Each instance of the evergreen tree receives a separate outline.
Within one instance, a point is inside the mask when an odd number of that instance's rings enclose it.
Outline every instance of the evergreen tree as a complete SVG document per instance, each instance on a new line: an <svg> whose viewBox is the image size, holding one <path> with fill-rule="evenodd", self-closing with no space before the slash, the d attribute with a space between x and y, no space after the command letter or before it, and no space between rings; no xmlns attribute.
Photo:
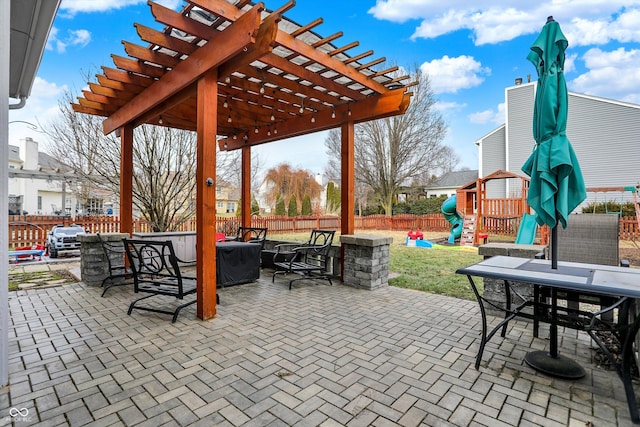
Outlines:
<svg viewBox="0 0 640 427"><path fill-rule="evenodd" d="M339 213L341 202L341 198L340 191L333 181L329 181L327 185L326 194L326 212L331 214L335 213Z"/></svg>
<svg viewBox="0 0 640 427"><path fill-rule="evenodd" d="M302 204L301 212L302 216L308 216L312 215L312 211L311 200L310 196L307 194L305 194L303 199Z"/></svg>
<svg viewBox="0 0 640 427"><path fill-rule="evenodd" d="M256 199L253 199L251 205L251 214L254 215L258 215L260 214L260 210L259 205Z"/></svg>
<svg viewBox="0 0 640 427"><path fill-rule="evenodd" d="M275 212L276 215L281 216L285 216L286 214L285 205L284 201L280 195L278 195L276 199Z"/></svg>
<svg viewBox="0 0 640 427"><path fill-rule="evenodd" d="M288 211L288 216L291 217L295 217L299 215L298 210L297 204L297 200L295 194L292 194L289 200Z"/></svg>

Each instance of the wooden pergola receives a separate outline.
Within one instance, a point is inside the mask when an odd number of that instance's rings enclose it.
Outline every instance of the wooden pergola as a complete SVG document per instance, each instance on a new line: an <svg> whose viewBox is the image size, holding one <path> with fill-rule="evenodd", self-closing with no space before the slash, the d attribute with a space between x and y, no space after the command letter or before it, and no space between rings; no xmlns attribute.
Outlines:
<svg viewBox="0 0 640 427"><path fill-rule="evenodd" d="M102 66L102 73L73 105L74 111L106 117L103 124L104 133L119 132L121 140L121 232L132 233L132 155L133 129L143 123L197 131L196 207L197 211L197 315L202 319L212 318L216 312L215 182L216 142L221 150L242 150L241 224L250 226L250 163L252 146L333 128L341 127L342 195L342 234L354 233L354 124L405 113L410 103L408 76L392 77L398 66L378 71L374 67L385 62L384 58L370 60L371 50L352 56L347 53L360 44L355 42L338 47L334 43L342 36L341 32L323 38L313 30L324 21L320 18L306 25L298 25L282 15L296 5L292 0L275 11L268 11L263 4L241 0L234 5L225 0L189 0L181 12L176 12L151 1L147 2L155 19L164 28L160 31L134 23L143 45L122 41L127 57L112 54L115 68Z"/></svg>

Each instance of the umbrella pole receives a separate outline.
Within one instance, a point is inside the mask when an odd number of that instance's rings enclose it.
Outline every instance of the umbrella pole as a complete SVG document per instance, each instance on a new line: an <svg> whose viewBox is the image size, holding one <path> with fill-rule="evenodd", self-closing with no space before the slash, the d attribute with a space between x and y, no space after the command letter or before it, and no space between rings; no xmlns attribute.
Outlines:
<svg viewBox="0 0 640 427"><path fill-rule="evenodd" d="M528 365L537 370L552 376L568 379L578 379L585 376L585 370L575 361L564 356L558 354L557 319L557 289L553 287L551 291L552 303L551 311L552 321L549 328L549 352L541 350L529 352L525 355L524 360ZM551 265L552 269L557 269L557 224L551 229Z"/></svg>
<svg viewBox="0 0 640 427"><path fill-rule="evenodd" d="M557 230L557 223L556 221L556 225L553 226L551 230L551 268L555 270L557 269L558 265L557 266L558 260L557 249L558 245Z"/></svg>
<svg viewBox="0 0 640 427"><path fill-rule="evenodd" d="M556 323L557 317L557 292L554 287L552 290L552 316L553 322L550 326L550 353L551 357L556 358L558 357L557 340L557 327ZM558 244L557 237L557 221L551 231L551 268L555 270L557 269L557 248Z"/></svg>

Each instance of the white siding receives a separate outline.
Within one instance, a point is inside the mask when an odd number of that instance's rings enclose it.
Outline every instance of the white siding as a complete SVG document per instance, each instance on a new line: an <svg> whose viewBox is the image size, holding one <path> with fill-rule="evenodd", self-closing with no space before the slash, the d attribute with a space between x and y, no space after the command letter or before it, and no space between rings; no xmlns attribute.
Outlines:
<svg viewBox="0 0 640 427"><path fill-rule="evenodd" d="M528 159L535 145L532 132L533 122L533 114L535 98L535 83L532 83L519 86L515 86L506 90L506 111L507 117L506 130L507 170L514 173L524 175L521 169L526 160Z"/></svg>
<svg viewBox="0 0 640 427"><path fill-rule="evenodd" d="M502 170L506 169L505 134L505 127L501 127L494 132L485 137L481 142L483 151L482 155L483 169L481 173L482 178L498 170ZM506 180L492 180L487 183L487 196L490 198L500 198L505 197L506 191Z"/></svg>
<svg viewBox="0 0 640 427"><path fill-rule="evenodd" d="M570 94L567 134L578 157L587 187L620 187L636 185L640 182L640 106L633 106L596 98ZM611 193L598 195L598 201L609 200L619 201L622 194ZM627 200L631 200L631 193L626 193ZM589 194L591 200L596 194Z"/></svg>

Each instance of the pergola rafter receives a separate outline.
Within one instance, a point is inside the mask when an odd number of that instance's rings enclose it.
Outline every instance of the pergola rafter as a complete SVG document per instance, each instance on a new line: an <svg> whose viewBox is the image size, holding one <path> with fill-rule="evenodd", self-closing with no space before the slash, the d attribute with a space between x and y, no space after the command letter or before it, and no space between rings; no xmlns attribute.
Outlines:
<svg viewBox="0 0 640 427"><path fill-rule="evenodd" d="M245 43L243 55L233 55L218 66L219 83L221 87L218 112L219 134L227 139L227 148L235 146L228 141L237 135L253 134L245 143L252 145L264 143L259 134L267 134L272 127L286 128L285 122L295 116L308 116L311 125L306 127L313 131L312 116L350 104L352 109L357 109L356 104L370 97L380 96L395 88L409 77L393 78L386 74L396 71L397 67L376 71L371 68L384 62L383 57L360 63L373 54L372 50L348 57L345 52L358 46L359 42L352 42L338 48L332 45L342 37L342 31L323 38L312 31L323 23L322 17L302 26L282 18L281 13L296 5L290 1L278 11L270 12L260 9L260 23L253 43ZM127 41L122 42L128 57L112 54L115 68L103 67L104 76L98 76L98 83L90 85L90 91L108 98L98 98L86 95L73 107L80 112L92 112L109 118L123 106L121 100L131 101L137 96L146 97L150 87L164 78L178 73L175 69L185 63L197 61L191 57L208 48L208 42L214 40L217 48L223 41L217 38L233 30L237 23L253 6L246 0L238 7L224 0L193 0L179 13L151 1L148 2L152 16L165 27L160 31L140 24L134 24L141 40L149 43L146 47ZM172 107L164 111L155 109L155 115L128 108L130 122L160 124L160 116L179 118L182 122L181 128L196 130L195 117L186 117L184 107L171 102ZM111 132L122 125L125 119L116 122L107 120L104 131ZM188 112L195 108L195 90L191 88L191 98L183 97L183 103L189 104ZM318 130L341 126L338 120L318 125ZM223 108L224 99L231 94L234 102L227 102L229 108ZM233 119L233 125L226 125L228 116L243 113ZM100 92L99 88L112 90L112 96ZM274 33L275 40L270 40L269 31ZM177 91L184 90L186 86L173 89ZM255 135L256 122L260 132ZM276 117L275 124L271 117L271 112ZM188 76L194 82L197 76ZM301 103L305 106L300 114ZM374 112L372 120L379 115Z"/></svg>
<svg viewBox="0 0 640 427"><path fill-rule="evenodd" d="M373 68L385 62L385 58L371 58L373 50L354 55L347 53L360 45L357 40L337 47L342 31L323 38L314 31L323 23L322 17L302 26L283 16L296 4L292 0L272 12L262 4L241 0L234 5L230 0L186 0L186 5L179 13L148 0L152 15L162 28L156 29L140 24L134 24L142 44L121 41L127 56L111 55L115 68L102 67L102 71L72 106L75 112L104 116L104 134L119 130L122 143L121 177L121 232L131 232L132 163L131 152L133 129L144 123L195 131L198 133L196 195L198 234L197 240L198 316L204 319L215 316L215 247L215 188L211 189L211 178L215 177L215 151L242 149L242 225L250 225L250 151L252 146L332 128L340 128L342 133L342 234L353 233L353 152L354 124L404 113L410 102L408 76L391 76L399 67L378 70Z"/></svg>

